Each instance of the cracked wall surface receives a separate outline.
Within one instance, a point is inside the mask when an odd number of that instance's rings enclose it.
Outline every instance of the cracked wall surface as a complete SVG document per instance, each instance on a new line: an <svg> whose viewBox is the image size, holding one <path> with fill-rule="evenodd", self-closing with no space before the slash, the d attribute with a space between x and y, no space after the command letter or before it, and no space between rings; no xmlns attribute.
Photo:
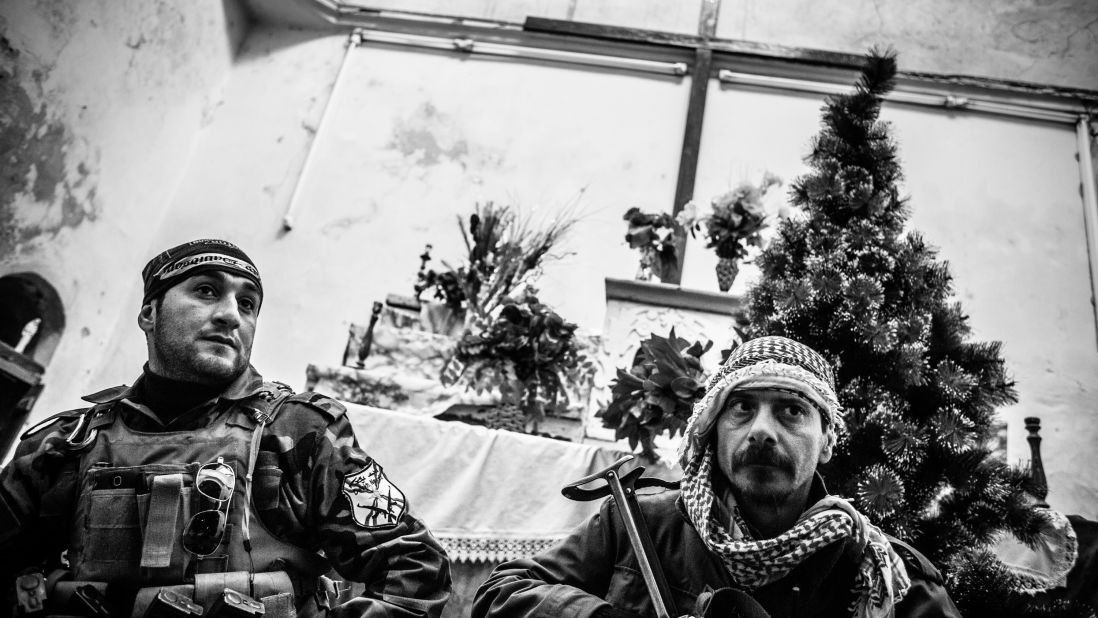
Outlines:
<svg viewBox="0 0 1098 618"><path fill-rule="evenodd" d="M49 74L42 66L16 49L7 37L0 37L0 133L0 159L5 163L0 178L0 247L10 250L37 237L53 235L65 228L75 228L87 221L94 221L101 207L96 198L96 154L86 143L75 136L69 126L58 118L42 95L43 81Z"/></svg>
<svg viewBox="0 0 1098 618"><path fill-rule="evenodd" d="M0 274L35 273L59 292L67 326L45 376L46 387L35 409L36 416L72 407L98 369L105 348L123 329L140 354L144 348L133 320L139 299L133 297L133 285L150 250L150 231L159 225L191 150L248 26L247 14L236 2L207 0L193 3L135 0L27 0L0 3L0 186Z"/></svg>
<svg viewBox="0 0 1098 618"><path fill-rule="evenodd" d="M533 100L508 105L513 89L477 88L456 77L464 64L441 52L446 70L409 71L409 57L391 49L357 65L390 76L358 79L336 109L363 126L318 130L344 53L347 36L336 31L315 32L266 24L252 26L235 1L29 0L0 4L0 274L33 271L58 288L69 320L33 418L72 407L81 393L132 380L146 354L134 320L140 297L139 268L159 248L201 236L220 236L241 244L261 265L272 304L264 313L254 357L261 371L299 387L304 363L334 361L346 338L346 321L361 321L371 302L390 292L407 292L423 242L456 242L454 217L481 199L594 204L576 238L580 256L547 275L547 299L557 291L569 318L602 324L602 276L631 276L635 257L620 245L621 208L630 203L657 208L672 198L680 139L686 81L662 80L672 92L656 100L646 87L612 84L621 75L579 72L553 65L537 69L562 85ZM1007 0L984 10L936 0L812 4L791 0L722 0L720 37L859 53L874 42L896 45L904 69L968 74L1095 89L1094 2ZM463 0L448 3L406 0L394 8L518 21L529 15L687 33L695 32L700 0L526 0L510 3ZM1094 326L1073 314L1054 316L1065 343L1026 362L1048 375L1023 405L1078 416L1093 388L1094 342L1076 334ZM800 170L803 145L816 129L818 100L776 95L765 110L802 102L801 125L788 140L787 179ZM1047 462L1059 494L1098 495L1062 455ZM1075 273L1085 270L1080 242L1057 242L1078 230L1068 222L1064 231L1018 232L1024 242L1064 245ZM764 161L753 146L740 162L726 155L713 156L716 185L740 179L741 172ZM997 338L1019 340L1041 332L1024 319L1045 320L1042 309L1013 309L1018 324L996 321ZM759 111L747 111L744 132L759 124L766 134L739 140L746 144L770 144L778 132L792 130L788 113L762 127ZM956 229L946 213L940 242L948 254L974 244L964 233L990 228L975 221ZM522 92L545 86L526 65L497 62L492 70L515 72L500 81ZM585 121L600 129L662 106L667 109L614 135L582 134ZM985 137L960 138L947 113L937 142L956 149ZM928 174L916 193L922 201L947 188L942 171ZM980 257L958 256L970 282L988 278ZM295 231L282 234L280 222L301 182ZM1033 230L1046 225L1044 195L1022 210L1035 218ZM981 192L971 216L994 218L994 203ZM1081 444L1086 436L1062 426L1049 436ZM576 104L562 130L538 115L561 113ZM928 132L914 130L900 142L912 153ZM1002 301L974 287L965 303ZM1032 280L1044 276L1038 258L1025 262ZM1011 355L1044 349L1045 340L1011 349ZM718 131L721 112L709 111L706 132ZM301 171L315 142L318 154L312 173ZM1028 308L1049 303L1031 286ZM987 121L956 118L958 126L983 126ZM1013 143L1035 144L1027 137L997 148L1008 156ZM925 161L933 163L938 146L928 142ZM1072 388L1060 388L1073 374L1085 375ZM568 95L572 78L591 81ZM486 114L483 93L501 109ZM998 288L1011 291L1020 281L1015 275ZM1072 155L1069 138L1053 155ZM604 106L582 104L586 97L602 97ZM1076 191L1074 176L1055 185ZM711 91L713 105L732 91ZM545 162L565 162L554 173ZM725 119L742 116L729 106ZM654 153L649 162L633 153Z"/></svg>

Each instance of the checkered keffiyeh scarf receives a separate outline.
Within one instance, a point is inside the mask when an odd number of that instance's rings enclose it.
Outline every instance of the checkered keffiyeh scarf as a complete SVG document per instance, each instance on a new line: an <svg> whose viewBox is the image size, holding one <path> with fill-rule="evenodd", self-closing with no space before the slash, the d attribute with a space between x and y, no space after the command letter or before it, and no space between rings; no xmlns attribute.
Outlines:
<svg viewBox="0 0 1098 618"><path fill-rule="evenodd" d="M712 432L730 392L742 389L774 389L794 392L813 404L826 422L828 440L834 441L842 419L831 367L823 357L807 346L783 337L761 337L737 347L710 380L706 394L696 403L679 450L680 463L684 471L682 496L689 517L706 546L719 557L735 581L748 588L757 588L782 578L809 556L833 543L850 539L862 547L862 557L854 583L855 602L851 610L856 618L878 618L894 616L894 605L903 598L910 586L906 569L883 533L843 498L829 496L807 509L791 529L774 538L755 540L733 504L732 519L728 530L714 514L715 499L711 477L713 462Z"/></svg>
<svg viewBox="0 0 1098 618"><path fill-rule="evenodd" d="M911 584L902 562L883 533L844 499L830 495L805 511L791 529L774 538L755 540L733 505L730 531L715 516L711 476L713 452L711 447L685 471L682 488L682 496L689 517L706 546L719 557L734 580L746 588L758 588L784 577L799 564L817 551L835 542L851 539L863 547L862 558L854 583L855 601L851 609L855 618L880 618L894 616L894 605L902 600Z"/></svg>

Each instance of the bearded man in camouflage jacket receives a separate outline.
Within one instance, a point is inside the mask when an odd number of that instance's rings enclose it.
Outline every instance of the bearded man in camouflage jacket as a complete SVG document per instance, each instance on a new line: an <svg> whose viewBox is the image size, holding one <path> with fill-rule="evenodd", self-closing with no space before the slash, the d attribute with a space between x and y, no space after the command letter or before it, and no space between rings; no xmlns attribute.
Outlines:
<svg viewBox="0 0 1098 618"><path fill-rule="evenodd" d="M84 397L93 406L59 414L26 432L10 464L0 474L0 574L19 615L216 615L315 616L438 616L449 595L450 577L447 555L422 522L410 514L407 498L358 445L342 404L314 393L293 394L287 386L265 381L250 364L251 347L264 292L253 260L233 244L205 238L174 247L154 257L143 270L144 296L137 321L147 340L148 362L133 386L116 387Z"/></svg>

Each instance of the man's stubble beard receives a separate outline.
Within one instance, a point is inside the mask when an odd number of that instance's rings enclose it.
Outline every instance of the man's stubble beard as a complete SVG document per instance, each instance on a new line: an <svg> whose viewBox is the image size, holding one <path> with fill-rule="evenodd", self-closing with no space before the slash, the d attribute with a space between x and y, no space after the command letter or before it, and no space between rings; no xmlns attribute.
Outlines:
<svg viewBox="0 0 1098 618"><path fill-rule="evenodd" d="M795 474L795 464L791 459L778 452L776 448L750 444L747 449L735 455L731 463L733 475L747 477L741 482L732 481L733 488L744 497L763 502L779 502L788 498L796 489L787 486L787 481L791 483ZM765 464L774 468L746 470L753 464Z"/></svg>
<svg viewBox="0 0 1098 618"><path fill-rule="evenodd" d="M156 334L153 344L167 377L184 381L210 385L231 383L245 371L249 362L249 354L238 352L232 366L227 368L222 360L201 357L193 347L193 341L181 344L169 337L159 335L170 332L158 314L156 324Z"/></svg>

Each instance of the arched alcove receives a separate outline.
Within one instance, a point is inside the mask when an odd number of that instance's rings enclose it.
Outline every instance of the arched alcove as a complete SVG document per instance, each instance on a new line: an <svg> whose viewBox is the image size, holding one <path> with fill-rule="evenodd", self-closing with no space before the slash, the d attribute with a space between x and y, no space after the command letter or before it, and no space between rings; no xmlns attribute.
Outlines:
<svg viewBox="0 0 1098 618"><path fill-rule="evenodd" d="M53 286L41 276L33 273L12 273L0 277L0 459L7 452L20 432L43 385L42 378L47 364L55 351L65 324L64 312L60 298Z"/></svg>
<svg viewBox="0 0 1098 618"><path fill-rule="evenodd" d="M14 273L0 277L0 341L17 350L25 356L43 366L47 365L55 350L65 325L64 312L60 298L55 288L41 276L34 273Z"/></svg>

